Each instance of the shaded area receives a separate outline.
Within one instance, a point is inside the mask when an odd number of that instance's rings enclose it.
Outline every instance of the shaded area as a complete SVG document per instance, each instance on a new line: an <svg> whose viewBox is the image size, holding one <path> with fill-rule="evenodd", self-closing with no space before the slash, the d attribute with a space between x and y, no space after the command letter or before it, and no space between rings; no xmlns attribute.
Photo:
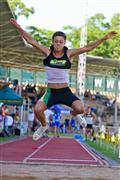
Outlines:
<svg viewBox="0 0 120 180"><path fill-rule="evenodd" d="M5 86L1 88L0 91L0 102L4 103L8 105L20 105L21 106L23 102L23 98L16 93L13 89L8 87L9 86Z"/></svg>

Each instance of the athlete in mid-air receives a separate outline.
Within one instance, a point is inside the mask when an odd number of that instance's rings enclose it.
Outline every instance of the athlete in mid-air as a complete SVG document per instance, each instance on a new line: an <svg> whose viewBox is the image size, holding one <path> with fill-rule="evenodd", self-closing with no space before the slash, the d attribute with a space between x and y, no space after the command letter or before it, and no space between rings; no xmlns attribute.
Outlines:
<svg viewBox="0 0 120 180"><path fill-rule="evenodd" d="M72 60L74 56L79 55L83 53L88 52L94 49L102 43L117 34L115 31L112 31L106 34L106 35L99 39L94 42L90 43L84 47L80 48L69 49L65 46L66 40L66 34L60 31L55 32L52 37L52 44L50 48L46 47L39 43L31 37L31 35L24 31L21 27L16 21L15 19L10 19L10 23L15 27L16 27L22 37L30 44L35 48L36 48L45 55L45 59L43 61L46 73L46 79L47 87L45 92L43 96L37 102L34 109L35 114L37 118L41 123L42 126L37 129L33 135L33 140L38 140L47 129L48 128L45 117L44 112L46 109L55 104L64 104L72 108L71 112L73 115L80 114L84 113L84 106L81 100L72 93L68 85L69 83L69 72L72 64Z"/></svg>

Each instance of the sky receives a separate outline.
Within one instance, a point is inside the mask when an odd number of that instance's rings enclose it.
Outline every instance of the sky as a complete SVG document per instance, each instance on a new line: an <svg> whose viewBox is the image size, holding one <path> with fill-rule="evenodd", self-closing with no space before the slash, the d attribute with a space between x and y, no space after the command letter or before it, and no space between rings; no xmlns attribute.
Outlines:
<svg viewBox="0 0 120 180"><path fill-rule="evenodd" d="M85 15L89 18L97 13L103 13L106 18L108 22L112 16L116 13L120 13L120 0L21 0L27 5L25 6L29 7L33 6L35 10L34 14L29 16L28 20L24 17L22 17L18 18L18 22L25 28L27 26L35 26L40 28L44 28L48 30L55 30L53 31L62 30L62 26L66 26L68 25L76 27L81 27L84 23ZM86 7L87 4L87 9Z"/></svg>

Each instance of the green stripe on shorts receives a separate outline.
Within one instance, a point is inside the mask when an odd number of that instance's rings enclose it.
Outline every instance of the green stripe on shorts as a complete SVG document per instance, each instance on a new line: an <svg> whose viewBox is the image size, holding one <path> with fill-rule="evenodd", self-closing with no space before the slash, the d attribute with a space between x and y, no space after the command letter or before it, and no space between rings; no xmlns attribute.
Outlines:
<svg viewBox="0 0 120 180"><path fill-rule="evenodd" d="M51 89L47 88L47 89L43 97L43 102L47 105L49 98L51 94Z"/></svg>

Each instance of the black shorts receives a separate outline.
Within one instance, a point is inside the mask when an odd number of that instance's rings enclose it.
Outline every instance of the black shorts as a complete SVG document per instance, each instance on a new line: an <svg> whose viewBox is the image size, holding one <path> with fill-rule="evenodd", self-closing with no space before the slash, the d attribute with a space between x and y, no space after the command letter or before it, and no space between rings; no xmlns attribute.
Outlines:
<svg viewBox="0 0 120 180"><path fill-rule="evenodd" d="M91 124L87 124L86 128L91 129L93 129L93 125Z"/></svg>
<svg viewBox="0 0 120 180"><path fill-rule="evenodd" d="M69 87L64 87L66 88L55 89L51 88L47 88L44 94L41 98L40 101L44 102L45 103L47 107L51 107L52 105L59 104L63 104L69 106L70 108L72 104L75 100L79 100L79 98L74 95L71 91Z"/></svg>

